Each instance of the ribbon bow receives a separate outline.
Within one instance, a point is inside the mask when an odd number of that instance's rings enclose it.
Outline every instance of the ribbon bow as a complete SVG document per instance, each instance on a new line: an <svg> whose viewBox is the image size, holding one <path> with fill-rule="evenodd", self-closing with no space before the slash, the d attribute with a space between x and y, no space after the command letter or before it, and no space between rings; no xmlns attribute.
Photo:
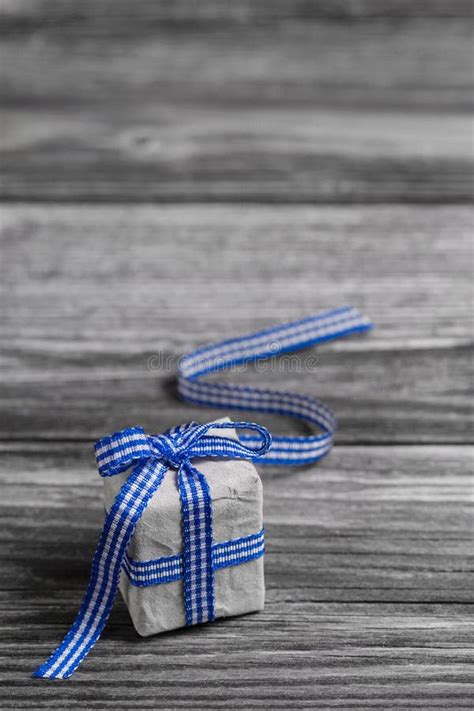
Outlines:
<svg viewBox="0 0 474 711"><path fill-rule="evenodd" d="M271 445L271 435L263 426L246 422L187 424L173 428L161 435L146 435L142 428L130 428L99 440L94 447L100 476L115 476L135 466L118 493L107 516L94 557L87 591L75 621L63 640L47 661L34 672L34 676L49 678L69 678L99 639L109 616L117 593L121 569L128 546L137 524L151 498L158 489L167 471L171 468L179 470L177 478L182 510L182 518L184 573L184 603L187 626L214 620L214 574L212 562L212 502L208 484L203 474L191 464L191 459L207 457L257 459L268 451ZM258 437L259 446L253 448L226 437L207 434L210 429L252 430Z"/></svg>

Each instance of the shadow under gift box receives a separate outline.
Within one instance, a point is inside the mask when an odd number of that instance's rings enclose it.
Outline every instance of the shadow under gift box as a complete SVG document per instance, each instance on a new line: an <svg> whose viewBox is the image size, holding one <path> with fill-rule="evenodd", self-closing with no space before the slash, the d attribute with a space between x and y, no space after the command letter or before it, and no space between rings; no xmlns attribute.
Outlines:
<svg viewBox="0 0 474 711"><path fill-rule="evenodd" d="M213 525L213 545L259 534L262 530L262 484L254 464L248 460L200 459L193 463L207 479L212 497ZM170 468L158 490L152 498L138 523L127 553L127 558L133 569L143 568L140 563L178 555L183 553L182 536L181 505L177 483L177 471ZM127 606L135 628L140 635L146 636L186 626L185 618L183 580L142 585L132 584L134 576L122 568L120 590ZM263 555L249 561L215 569L215 618L238 615L263 609L265 593ZM108 511L129 472L103 479L105 506ZM209 434L238 439L236 430L210 430ZM215 422L231 422L228 417Z"/></svg>

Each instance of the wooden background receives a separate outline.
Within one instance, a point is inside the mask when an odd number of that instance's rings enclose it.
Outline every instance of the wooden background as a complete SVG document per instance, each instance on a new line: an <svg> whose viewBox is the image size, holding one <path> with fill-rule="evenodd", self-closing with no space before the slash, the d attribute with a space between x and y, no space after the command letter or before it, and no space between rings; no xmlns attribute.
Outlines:
<svg viewBox="0 0 474 711"><path fill-rule="evenodd" d="M1 0L2 186L0 496L0 693L4 709L198 709L460 709L472 707L473 595L472 528L472 207L472 3L465 0L278 0L250 1ZM316 373L242 373L239 381L291 388L325 398L340 417L340 434L331 456L313 468L262 472L265 493L267 604L263 613L143 640L134 633L123 602L118 601L101 642L70 682L47 683L30 678L31 669L48 655L71 621L80 602L102 518L100 485L90 447L96 437L134 423L159 431L178 422L217 416L182 404L174 397L173 372L153 369L154 356L177 357L194 346L346 303L362 308L377 324L374 333L320 348ZM293 423L262 417L261 421L280 431L297 432Z"/></svg>

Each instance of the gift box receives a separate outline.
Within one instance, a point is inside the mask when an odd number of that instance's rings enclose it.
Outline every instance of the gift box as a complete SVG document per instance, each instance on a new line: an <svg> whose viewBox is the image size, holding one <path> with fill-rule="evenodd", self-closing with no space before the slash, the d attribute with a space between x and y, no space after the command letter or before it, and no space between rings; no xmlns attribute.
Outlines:
<svg viewBox="0 0 474 711"><path fill-rule="evenodd" d="M264 536L262 518L262 484L258 473L252 461L241 459L200 459L199 470L207 480L212 500L212 521L213 531L212 558L214 573L215 618L226 617L261 610L264 605ZM136 630L142 637L181 627L186 624L185 609L183 602L183 547L180 497L176 470L171 469L164 478L159 490L151 499L138 523L124 562L119 587ZM104 478L105 507L108 511L129 473L125 472L116 476ZM211 429L208 434L239 440L236 431L232 429ZM228 417L216 422L230 422Z"/></svg>

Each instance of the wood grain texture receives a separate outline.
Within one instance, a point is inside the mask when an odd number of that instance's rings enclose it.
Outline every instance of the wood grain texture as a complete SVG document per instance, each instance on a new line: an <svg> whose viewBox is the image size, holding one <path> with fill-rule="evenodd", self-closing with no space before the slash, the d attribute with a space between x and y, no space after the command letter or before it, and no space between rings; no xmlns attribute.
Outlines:
<svg viewBox="0 0 474 711"><path fill-rule="evenodd" d="M153 31L153 21L189 27L213 23L223 26L255 24L260 22L277 23L287 20L297 20L332 19L336 21L382 18L398 19L417 18L472 18L473 0L377 0L318 0L311 2L304 0L263 0L257 4L249 0L241 0L235 3L223 3L218 0L203 0L198 3L188 0L176 0L172 4L166 0L141 0L134 13L126 0L83 0L79 9L74 0L2 0L0 6L2 19L7 27L26 30L39 26L60 26L63 33L70 26L99 28L108 35L113 29L127 35L131 30ZM124 16L130 21L124 23Z"/></svg>
<svg viewBox="0 0 474 711"><path fill-rule="evenodd" d="M472 313L473 213L465 203L472 202L472 0L237 0L140 0L0 0L1 187L0 336L0 708L5 709L379 709L471 709L474 696L473 656ZM344 304L354 304L375 320L374 333L302 352L301 359L218 377L319 395L336 409L340 426L335 450L316 467L281 470L262 468L265 494L267 603L264 612L146 639L137 638L123 602L118 601L100 644L69 683L47 683L29 678L31 669L51 651L73 619L85 586L104 511L90 441L123 426L141 424L153 432L190 419L213 419L220 412L186 406L177 399L173 382L177 357L199 345ZM298 432L285 418L261 418L273 431Z"/></svg>
<svg viewBox="0 0 474 711"><path fill-rule="evenodd" d="M268 550L266 558L267 602L264 613L220 622L216 625L139 640L131 627L124 604L117 604L104 638L71 683L39 684L28 678L28 669L47 653L73 616L88 576L88 565L102 517L101 482L93 470L90 448L82 444L3 444L0 456L1 503L0 603L6 639L0 646L2 692L8 708L56 708L67 701L68 708L155 708L158 698L161 708L311 708L315 704L322 708L468 708L472 679L472 554L469 529L474 504L470 476L472 447L337 447L323 465L293 472L263 473Z"/></svg>
<svg viewBox="0 0 474 711"><path fill-rule="evenodd" d="M210 629L201 628L148 639L138 639L131 629L122 606L114 611L110 625L94 655L69 683L38 683L24 673L48 652L52 642L62 634L62 626L37 621L53 617L59 601L37 606L26 600L22 604L27 613L19 618L31 628L5 624L11 642L2 646L2 678L7 680L0 689L6 708L67 709L154 709L158 707L165 709L294 709L472 709L472 607L461 605L347 605L328 603L282 605L269 603L263 613L216 623Z"/></svg>
<svg viewBox="0 0 474 711"><path fill-rule="evenodd" d="M2 49L2 95L4 102L2 134L2 192L4 199L170 201L303 202L472 201L472 137L469 112L472 107L472 24L468 18L470 3L397 3L391 2L287 3L237 3L235 8L219 3L130 3L105 1L81 4L48 2L5 3Z"/></svg>
<svg viewBox="0 0 474 711"><path fill-rule="evenodd" d="M3 325L1 437L92 438L137 421L154 431L194 417L216 416L216 411L205 411L179 403L173 388L177 357L199 345L346 303L354 303L374 318L374 333L305 352L296 363L272 362L268 368L218 376L222 379L280 387L311 393L328 400L340 418L340 442L472 442L470 383L472 364L471 306L473 295L470 270L472 210L465 208L295 208L170 206L159 208L12 206L3 210L2 244L6 258L2 272Z"/></svg>

